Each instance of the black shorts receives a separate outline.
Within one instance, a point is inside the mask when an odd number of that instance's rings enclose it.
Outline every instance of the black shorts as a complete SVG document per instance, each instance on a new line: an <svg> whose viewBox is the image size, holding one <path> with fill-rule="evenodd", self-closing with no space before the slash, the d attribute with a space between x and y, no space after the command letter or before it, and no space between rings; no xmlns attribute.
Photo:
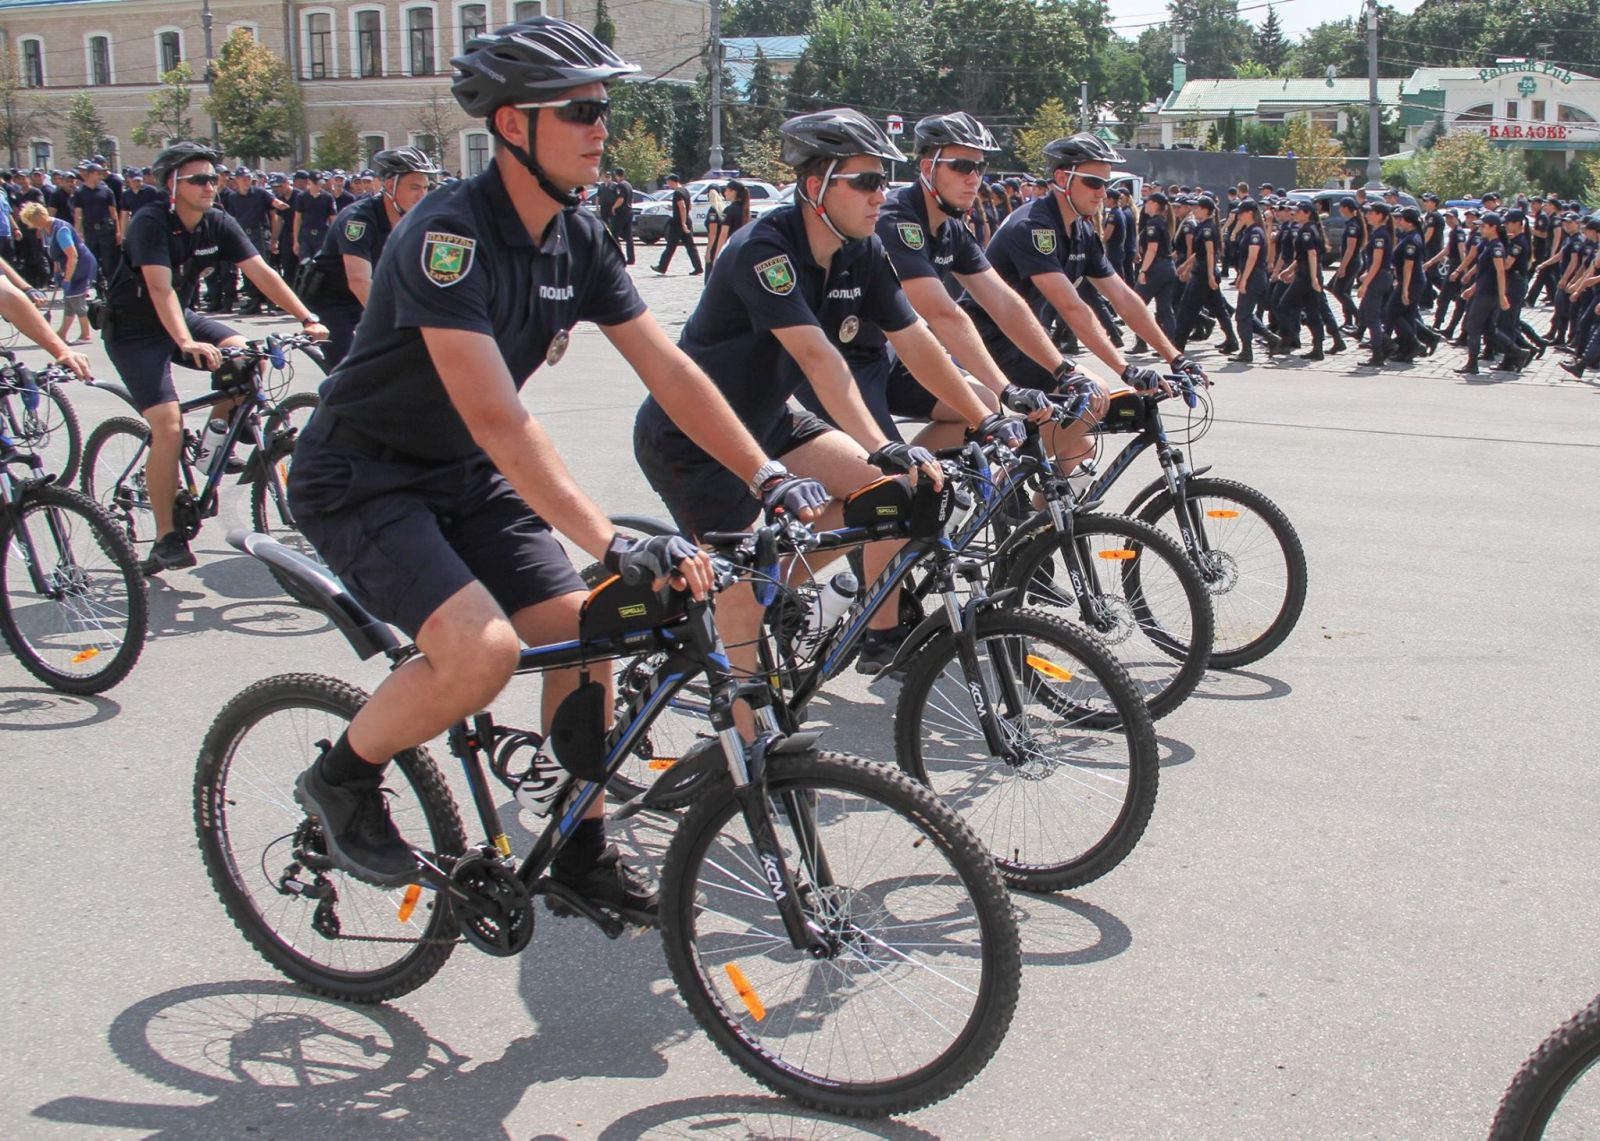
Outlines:
<svg viewBox="0 0 1600 1141"><path fill-rule="evenodd" d="M508 616L530 605L586 589L549 525L516 493L485 456L445 464L373 458L346 444L326 440L333 419L317 413L298 436L288 491L296 521L319 554L359 602L375 616L415 637L426 619L469 582L480 581Z"/></svg>
<svg viewBox="0 0 1600 1141"><path fill-rule="evenodd" d="M634 447L636 459L648 482L663 501L678 529L692 536L714 531L739 531L748 529L761 515L762 504L751 495L745 481L699 449L670 424L662 429L656 416L647 415L648 403L635 420ZM779 426L758 442L767 456L779 458L810 440L835 429L811 413L789 410Z"/></svg>
<svg viewBox="0 0 1600 1141"><path fill-rule="evenodd" d="M938 398L919 383L892 349L865 361L850 360L850 367L862 399L881 431L892 441L903 441L896 417L922 421L931 420ZM808 382L802 384L795 397L810 411L836 427Z"/></svg>
<svg viewBox="0 0 1600 1141"><path fill-rule="evenodd" d="M107 354L141 412L160 404L179 401L171 370L176 347L165 330L128 337L106 337L105 344ZM216 345L240 334L230 326L186 309L184 316L191 337L196 341Z"/></svg>

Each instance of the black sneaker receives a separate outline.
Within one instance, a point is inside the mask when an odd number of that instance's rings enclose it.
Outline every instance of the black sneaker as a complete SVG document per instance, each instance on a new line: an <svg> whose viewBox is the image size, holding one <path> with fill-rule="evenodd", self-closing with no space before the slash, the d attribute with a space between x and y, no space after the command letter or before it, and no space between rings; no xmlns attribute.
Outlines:
<svg viewBox="0 0 1600 1141"><path fill-rule="evenodd" d="M322 777L318 764L314 764L297 778L293 796L305 811L320 822L329 859L337 867L358 880L381 887L394 887L417 881L418 860L391 821L381 776L334 785Z"/></svg>
<svg viewBox="0 0 1600 1141"><path fill-rule="evenodd" d="M1583 364L1574 362L1573 363L1563 362L1558 365L1561 369L1576 378L1582 378L1584 370Z"/></svg>
<svg viewBox="0 0 1600 1141"><path fill-rule="evenodd" d="M560 858L550 870L550 880L592 905L614 912L627 922L646 927L655 927L659 924L658 894L647 878L624 862L615 846L608 846L596 862L581 873L561 866ZM548 894L547 901L548 910L560 917L570 917L579 914L554 894Z"/></svg>
<svg viewBox="0 0 1600 1141"><path fill-rule="evenodd" d="M855 665L856 672L861 674L876 675L885 669L895 657L907 635L907 631L900 627L890 630L868 630L864 636Z"/></svg>
<svg viewBox="0 0 1600 1141"><path fill-rule="evenodd" d="M169 532L154 543L149 556L141 565L142 573L147 577L155 576L166 570L188 568L196 565L197 560L186 542L175 532Z"/></svg>

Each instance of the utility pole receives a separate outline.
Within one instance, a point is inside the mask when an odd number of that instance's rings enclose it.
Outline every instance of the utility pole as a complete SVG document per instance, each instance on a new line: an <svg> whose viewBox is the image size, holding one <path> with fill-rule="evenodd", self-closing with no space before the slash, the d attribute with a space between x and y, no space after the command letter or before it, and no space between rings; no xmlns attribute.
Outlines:
<svg viewBox="0 0 1600 1141"><path fill-rule="evenodd" d="M1369 153L1367 167L1367 186L1369 190L1381 187L1380 131L1381 115L1378 94L1378 14L1376 0L1368 0L1367 21L1369 80L1368 110L1369 114Z"/></svg>
<svg viewBox="0 0 1600 1141"><path fill-rule="evenodd" d="M720 29L720 0L709 0L709 11L711 30L709 67L709 101L710 135L709 167L713 171L722 169L724 160L722 144L722 75L723 53Z"/></svg>
<svg viewBox="0 0 1600 1141"><path fill-rule="evenodd" d="M1089 86L1088 79L1083 79L1080 86L1080 105L1081 129L1086 132L1092 129L1091 125L1089 101Z"/></svg>
<svg viewBox="0 0 1600 1141"><path fill-rule="evenodd" d="M213 17L210 6L210 0L202 0L202 24L204 35L204 46L206 62L206 80L208 97L214 94L213 31ZM218 131L215 116L210 115L210 136L214 146L217 141Z"/></svg>

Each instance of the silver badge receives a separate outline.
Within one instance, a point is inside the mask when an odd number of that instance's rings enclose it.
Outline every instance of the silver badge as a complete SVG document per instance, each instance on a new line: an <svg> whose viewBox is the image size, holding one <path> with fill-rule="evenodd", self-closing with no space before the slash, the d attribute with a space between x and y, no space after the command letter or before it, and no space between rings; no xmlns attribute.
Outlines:
<svg viewBox="0 0 1600 1141"><path fill-rule="evenodd" d="M570 339L569 331L564 329L558 332L552 340L547 350L546 359L547 365L554 366L562 359L568 347Z"/></svg>
<svg viewBox="0 0 1600 1141"><path fill-rule="evenodd" d="M838 336L841 343L850 343L859 333L860 322L857 316L851 315L845 318L840 327Z"/></svg>

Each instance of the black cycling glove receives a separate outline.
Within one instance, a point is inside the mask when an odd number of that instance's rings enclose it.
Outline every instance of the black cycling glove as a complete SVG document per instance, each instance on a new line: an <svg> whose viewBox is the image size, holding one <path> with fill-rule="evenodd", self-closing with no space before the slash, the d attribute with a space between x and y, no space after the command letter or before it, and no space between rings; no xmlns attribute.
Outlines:
<svg viewBox="0 0 1600 1141"><path fill-rule="evenodd" d="M683 562L699 554L697 547L681 535L663 535L636 539L620 535L613 536L603 561L606 568L620 574L627 583L653 582L668 576Z"/></svg>
<svg viewBox="0 0 1600 1141"><path fill-rule="evenodd" d="M879 448L868 457L868 462L888 474L904 474L923 464L933 464L937 459L928 449L898 441L890 441Z"/></svg>
<svg viewBox="0 0 1600 1141"><path fill-rule="evenodd" d="M1052 377L1055 383L1057 392L1064 391L1066 387L1081 375L1078 370L1076 361L1071 358L1063 358L1062 362L1052 371Z"/></svg>
<svg viewBox="0 0 1600 1141"><path fill-rule="evenodd" d="M1021 418L996 412L988 415L975 427L967 431L968 438L983 442L996 441L1006 446L1015 448L1025 442L1027 437L1027 430L1024 422Z"/></svg>
<svg viewBox="0 0 1600 1141"><path fill-rule="evenodd" d="M1039 389L1008 384L999 397L1001 405L1010 411L1024 415L1047 410L1051 407L1047 393Z"/></svg>
<svg viewBox="0 0 1600 1141"><path fill-rule="evenodd" d="M1201 366L1191 360L1181 353L1173 359L1170 366L1173 373L1186 375L1198 384L1204 385L1209 383L1209 378Z"/></svg>
<svg viewBox="0 0 1600 1141"><path fill-rule="evenodd" d="M1121 374L1121 380L1139 391L1145 392L1162 389L1163 384L1163 375L1150 367L1133 364L1128 364Z"/></svg>
<svg viewBox="0 0 1600 1141"><path fill-rule="evenodd" d="M779 475L771 478L761 489L763 506L769 514L781 510L797 518L803 510L819 510L827 504L830 497L821 483L812 478L789 475Z"/></svg>

